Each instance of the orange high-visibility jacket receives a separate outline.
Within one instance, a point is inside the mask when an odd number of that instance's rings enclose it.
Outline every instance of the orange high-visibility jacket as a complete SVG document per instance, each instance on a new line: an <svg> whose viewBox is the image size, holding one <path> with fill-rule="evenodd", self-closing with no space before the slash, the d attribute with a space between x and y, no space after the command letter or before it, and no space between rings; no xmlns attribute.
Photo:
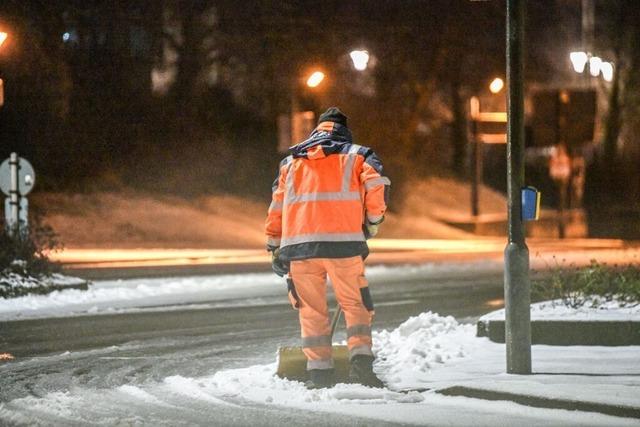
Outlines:
<svg viewBox="0 0 640 427"><path fill-rule="evenodd" d="M382 175L382 164L374 152L369 148L353 144L349 128L333 122L321 122L308 139L290 149L291 154L280 163L279 173L273 185L272 201L268 211L266 223L267 247L272 250L280 246L280 259L286 261L313 258L339 258L360 255L365 256L369 253L362 227L366 220L375 224L381 221L386 210L386 196L390 180Z"/></svg>

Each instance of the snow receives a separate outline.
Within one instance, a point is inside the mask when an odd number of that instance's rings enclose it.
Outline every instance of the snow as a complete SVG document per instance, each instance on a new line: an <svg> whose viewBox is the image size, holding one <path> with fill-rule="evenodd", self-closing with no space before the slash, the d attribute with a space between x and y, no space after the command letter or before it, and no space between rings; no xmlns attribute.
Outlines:
<svg viewBox="0 0 640 427"><path fill-rule="evenodd" d="M628 421L597 414L583 414L527 408L509 402L488 402L460 397L455 398L438 395L433 391L461 384L470 387L555 398L571 399L640 407L640 395L636 392L640 384L640 347L609 348L601 347L566 347L534 346L534 369L541 374L530 376L504 375L505 354L503 345L493 343L485 338L476 338L472 325L458 324L455 319L428 312L410 318L393 331L374 331L374 351L377 355L375 370L388 384L388 389L374 389L352 384L339 384L332 389L307 390L302 383L281 379L273 375L276 369L275 363L217 372L211 376L200 378L168 377L164 381L165 385L198 398L204 395L225 398L240 397L255 403L299 408L309 410L356 414L382 420L421 424L430 422L454 425L476 424L487 425L493 411L502 412L510 418L534 413L540 423L567 423L598 425L624 425ZM454 406L461 418L441 418L443 407ZM500 425L505 419L494 418ZM411 389L419 391L398 392Z"/></svg>
<svg viewBox="0 0 640 427"><path fill-rule="evenodd" d="M465 344L465 338L474 334L474 325L460 325L452 316L442 317L434 313L428 312L410 318L393 331L382 330L374 335L374 350L380 360L377 365L377 369L384 374L382 379L394 389L400 389L418 387L422 381L427 382L432 367L436 367L450 361L465 358L470 350L469 344Z"/></svg>
<svg viewBox="0 0 640 427"><path fill-rule="evenodd" d="M87 283L87 281L76 277L68 276L57 273L49 275L42 275L37 277L13 272L8 269L0 273L0 298L5 297L11 297L17 294L28 292L44 294L55 289L60 289L68 287L74 288L84 287Z"/></svg>
<svg viewBox="0 0 640 427"><path fill-rule="evenodd" d="M284 285L272 274L248 274L244 275L228 275L200 277L99 281L91 284L87 291L73 289L58 291L45 295L29 295L8 300L0 300L0 320L11 320L23 318L49 317L120 312L128 310L150 308L166 305L185 309L184 304L206 301L211 303L187 308L199 308L214 307L224 301L243 295L252 295L255 303L260 303L261 297L278 294Z"/></svg>
<svg viewBox="0 0 640 427"><path fill-rule="evenodd" d="M137 311L199 309L236 306L280 304L287 301L284 280L271 273L251 273L194 277L138 279L97 281L90 285L88 290L67 289L44 295L30 295L9 299L0 299L0 321L35 318L106 314ZM367 277L371 280L391 280L398 281L434 277L442 274L465 273L482 270L489 271L500 271L501 263L492 261L479 261L466 263L430 264L389 267L385 266L376 266L367 268Z"/></svg>
<svg viewBox="0 0 640 427"><path fill-rule="evenodd" d="M29 396L0 404L0 419L28 423L34 422L24 414L36 414L37 419L73 424L90 421L93 411L106 415L105 424L122 424L143 423L172 425L190 423L181 418L185 410L203 404L212 411L210 417L223 408L242 410L247 406L291 409L363 417L378 422L394 422L418 425L592 425L596 426L637 425L637 420L608 416L603 414L527 407L506 401L487 401L462 397L446 397L434 391L457 385L499 391L640 407L640 347L564 347L534 346L533 354L535 375L525 376L504 374L505 346L475 337L472 326L457 323L455 319L428 312L410 318L393 331L374 331L375 351L378 357L374 370L389 383L388 389L375 389L353 384L340 384L331 389L307 390L302 383L275 377L276 363L224 370L200 377L173 375L157 381L134 385L126 384L110 389L94 389L78 385L65 392L52 392L41 397ZM426 391L398 391L406 388L431 389ZM148 416L139 412L149 410Z"/></svg>
<svg viewBox="0 0 640 427"><path fill-rule="evenodd" d="M276 362L237 369L226 369L200 376L172 375L159 380L119 385L104 389L95 389L86 384L76 384L67 390L15 399L0 404L0 423L33 424L86 424L101 416L103 424L137 424L160 425L203 424L183 417L191 414L212 418L222 408L241 411L248 406L290 409L364 417L379 422L393 422L420 425L637 425L637 421L594 413L532 408L509 402L442 396L435 391L455 386L640 408L640 347L532 346L534 375L521 376L505 374L505 346L475 336L475 327L429 311L410 318L394 330L377 330L373 332L374 351L377 356L374 370L389 386L385 389L374 389L352 384L340 384L331 389L307 390L302 383L275 377ZM33 295L0 301L0 320L138 311L286 303L283 281L270 273L160 279L139 279L95 282L88 291L64 290L45 295ZM450 272L500 271L500 263L483 261L474 263L368 268L368 278L377 280L427 278ZM638 307L623 307L617 302L605 302L598 308L570 309L556 301L534 304L532 318L608 319L627 316L638 319ZM66 352L53 357L74 358L76 353ZM482 318L499 318L501 310ZM203 406L213 412L202 414Z"/></svg>
<svg viewBox="0 0 640 427"><path fill-rule="evenodd" d="M631 304L615 299L609 301L596 297L591 297L586 300L584 305L575 308L568 306L561 300L546 301L537 303L531 305L531 320L558 321L566 320L577 321L640 321L640 304ZM478 321L504 320L505 316L504 308L482 316Z"/></svg>

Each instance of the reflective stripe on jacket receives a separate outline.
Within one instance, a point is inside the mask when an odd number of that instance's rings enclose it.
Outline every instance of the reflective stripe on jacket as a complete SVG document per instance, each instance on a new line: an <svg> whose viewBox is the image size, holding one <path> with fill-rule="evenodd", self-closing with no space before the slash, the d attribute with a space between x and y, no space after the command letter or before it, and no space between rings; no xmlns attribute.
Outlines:
<svg viewBox="0 0 640 427"><path fill-rule="evenodd" d="M365 217L371 222L380 222L386 210L385 194L390 182L382 173L382 163L371 149L353 144L349 129L334 122L322 122L308 139L290 149L291 154L280 163L278 176L274 182L272 200L266 222L267 245L272 248L280 246L281 261L312 258L341 258L368 254L368 249L362 229Z"/></svg>

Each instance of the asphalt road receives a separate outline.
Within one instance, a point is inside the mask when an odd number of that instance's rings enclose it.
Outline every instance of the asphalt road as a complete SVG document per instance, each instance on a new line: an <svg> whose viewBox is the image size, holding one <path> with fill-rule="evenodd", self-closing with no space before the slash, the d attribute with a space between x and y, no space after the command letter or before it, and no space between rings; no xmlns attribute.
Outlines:
<svg viewBox="0 0 640 427"><path fill-rule="evenodd" d="M226 308L166 311L0 322L0 348L13 354L16 360L0 364L0 406L0 424L18 424L41 420L43 415L38 409L16 406L14 399L29 397L41 397L51 393L95 393L106 396L91 406L80 405L71 413L64 412L59 418L47 418L52 424L79 425L94 422L106 416L116 417L117 422L141 420L150 425L210 424L213 418L218 425L281 425L288 422L297 425L376 425L370 420L312 413L262 406L236 400L219 404L204 405L196 400L173 396L156 396L175 409L169 410L162 405L130 406L120 397L105 398L118 387L158 382L169 376L198 377L210 375L220 370L273 362L278 345L298 345L297 313L288 306L283 297L283 302L270 305ZM427 280L389 281L370 284L377 304L374 329L395 328L410 316L429 310L470 322L483 313L500 307L502 303L502 276L498 273L471 274L458 272ZM336 339L344 339L344 331L338 331Z"/></svg>

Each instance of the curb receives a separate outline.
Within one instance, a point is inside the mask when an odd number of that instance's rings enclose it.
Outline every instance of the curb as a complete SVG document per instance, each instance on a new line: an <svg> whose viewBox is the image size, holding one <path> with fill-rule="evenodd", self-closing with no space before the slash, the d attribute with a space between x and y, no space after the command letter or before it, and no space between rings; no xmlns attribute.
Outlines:
<svg viewBox="0 0 640 427"><path fill-rule="evenodd" d="M532 344L559 345L563 346L574 345L621 346L640 345L640 321L569 321L533 320L531 324ZM505 343L505 320L480 320L477 324L477 337L487 337L492 341L498 343Z"/></svg>
<svg viewBox="0 0 640 427"><path fill-rule="evenodd" d="M447 396L459 396L478 399L494 401L510 401L519 404L531 407L587 412L594 412L612 416L628 418L640 419L640 408L633 407L622 405L618 405L550 398L518 394L514 393L488 390L473 388L462 386L454 386L444 389L438 390L435 392Z"/></svg>

